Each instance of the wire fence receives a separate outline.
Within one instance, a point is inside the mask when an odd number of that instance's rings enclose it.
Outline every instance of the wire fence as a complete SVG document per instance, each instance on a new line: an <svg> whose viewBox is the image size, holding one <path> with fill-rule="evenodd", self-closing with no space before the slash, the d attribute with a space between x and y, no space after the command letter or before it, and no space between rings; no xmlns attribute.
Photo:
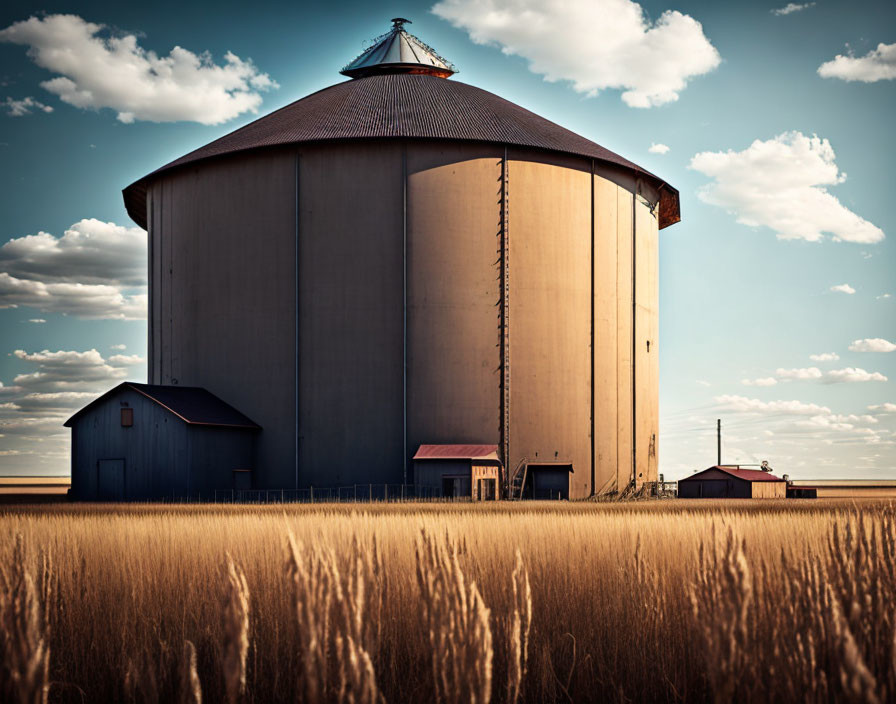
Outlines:
<svg viewBox="0 0 896 704"><path fill-rule="evenodd" d="M216 490L211 498L216 503L350 503L429 501L455 501L472 500L469 496L446 495L439 489L409 484L356 484L348 486L320 488L316 487L300 490L291 489L269 490L238 489L224 490Z"/></svg>

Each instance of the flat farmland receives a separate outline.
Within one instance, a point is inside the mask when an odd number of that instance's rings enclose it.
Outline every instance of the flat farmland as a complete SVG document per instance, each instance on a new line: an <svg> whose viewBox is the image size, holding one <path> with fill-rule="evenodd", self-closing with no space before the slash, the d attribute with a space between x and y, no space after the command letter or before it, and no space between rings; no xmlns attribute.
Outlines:
<svg viewBox="0 0 896 704"><path fill-rule="evenodd" d="M13 505L0 507L0 701L458 702L692 702L893 701L896 697L896 504L889 501L666 501L618 503L214 505Z"/></svg>

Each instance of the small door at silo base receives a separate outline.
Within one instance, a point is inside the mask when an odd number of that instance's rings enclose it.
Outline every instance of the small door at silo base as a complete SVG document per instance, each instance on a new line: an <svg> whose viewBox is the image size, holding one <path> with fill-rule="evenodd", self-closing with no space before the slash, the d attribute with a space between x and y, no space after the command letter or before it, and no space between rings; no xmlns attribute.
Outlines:
<svg viewBox="0 0 896 704"><path fill-rule="evenodd" d="M125 459L100 459L98 463L97 488L97 499L104 501L120 501L125 499Z"/></svg>

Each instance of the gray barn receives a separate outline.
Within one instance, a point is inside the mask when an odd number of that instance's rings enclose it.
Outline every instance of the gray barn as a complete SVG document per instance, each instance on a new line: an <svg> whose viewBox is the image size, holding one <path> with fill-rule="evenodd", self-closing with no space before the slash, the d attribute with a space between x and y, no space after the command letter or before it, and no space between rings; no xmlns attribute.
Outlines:
<svg viewBox="0 0 896 704"><path fill-rule="evenodd" d="M125 382L109 391L72 416L64 425L72 428L72 497L81 500L143 500L206 495L221 489L250 489L256 437L261 427L203 388L162 386Z"/></svg>

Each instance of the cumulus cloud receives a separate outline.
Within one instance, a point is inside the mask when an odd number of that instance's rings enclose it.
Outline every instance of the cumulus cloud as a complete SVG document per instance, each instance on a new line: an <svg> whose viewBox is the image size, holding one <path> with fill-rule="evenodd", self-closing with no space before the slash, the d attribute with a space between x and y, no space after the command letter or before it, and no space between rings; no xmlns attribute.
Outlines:
<svg viewBox="0 0 896 704"><path fill-rule="evenodd" d="M787 401L783 400L766 402L737 395L725 395L714 398L720 410L765 418L765 423L774 425L774 432L766 428L765 435L783 438L795 435L803 440L813 438L826 443L877 443L881 441L880 431L866 426L878 423L878 419L870 415L844 414L833 413L828 407L796 400ZM840 438L835 441L829 436L832 432L837 433Z"/></svg>
<svg viewBox="0 0 896 704"><path fill-rule="evenodd" d="M889 293L884 293L884 294L877 296L876 295L876 299L881 300L888 299L892 297L893 296Z"/></svg>
<svg viewBox="0 0 896 704"><path fill-rule="evenodd" d="M15 117L20 117L30 114L35 110L47 113L53 113L53 107L47 105L40 102L29 96L22 99L16 99L9 97L1 104L6 110L8 116Z"/></svg>
<svg viewBox="0 0 896 704"><path fill-rule="evenodd" d="M888 380L886 376L878 372L867 372L865 369L849 367L838 370L831 370L825 373L822 383L851 383L875 381L884 382Z"/></svg>
<svg viewBox="0 0 896 704"><path fill-rule="evenodd" d="M664 155L670 151L670 147L664 144L660 143L652 143L648 150L651 153L659 154Z"/></svg>
<svg viewBox="0 0 896 704"><path fill-rule="evenodd" d="M0 270L20 278L36 279L47 282L75 282L87 284L120 284L132 286L142 286L146 284L147 233L139 227L127 227L90 218L75 223L59 238L41 230L36 234L12 239L0 247Z"/></svg>
<svg viewBox="0 0 896 704"><path fill-rule="evenodd" d="M865 338L867 339L855 340L849 346L848 350L859 352L879 352L883 353L896 351L896 344L882 338Z"/></svg>
<svg viewBox="0 0 896 704"><path fill-rule="evenodd" d="M120 354L116 355L109 356L109 363L115 366L123 367L126 366L132 366L144 363L146 360L139 355L123 355Z"/></svg>
<svg viewBox="0 0 896 704"><path fill-rule="evenodd" d="M817 362L837 361L840 359L838 354L831 352L829 353L825 353L815 354L809 355L809 360Z"/></svg>
<svg viewBox="0 0 896 704"><path fill-rule="evenodd" d="M17 350L13 353L16 358L31 363L37 367L35 371L18 375L13 380L13 384L21 390L52 392L87 390L96 388L99 381L105 383L125 378L128 373L123 364L104 359L97 350L93 349L84 352L72 351L45 351L30 353L23 350Z"/></svg>
<svg viewBox="0 0 896 704"><path fill-rule="evenodd" d="M769 140L756 140L744 151L700 152L691 159L689 167L714 180L698 190L698 196L703 202L723 208L735 215L739 223L752 227L767 227L775 231L779 239L802 239L814 242L822 241L826 232L836 241L871 243L882 241L885 235L882 230L845 207L826 187L842 183L847 177L839 171L835 161L835 153L828 140L816 136L808 137L799 132L787 132Z"/></svg>
<svg viewBox="0 0 896 704"><path fill-rule="evenodd" d="M87 319L103 318L129 320L142 320L146 318L147 294L125 294L115 286L60 283L45 283L38 281L17 279L4 272L0 272L0 309L23 306L35 308L45 312L65 314Z"/></svg>
<svg viewBox="0 0 896 704"><path fill-rule="evenodd" d="M160 56L139 46L136 35L110 33L104 25L88 22L76 15L54 14L18 22L0 31L0 41L27 46L29 57L39 66L57 75L52 79L42 82L41 86L67 103L82 109L112 108L120 121L126 123L142 120L158 122L193 121L208 125L220 124L246 112L257 112L262 100L261 91L280 87L268 74L260 72L250 60L244 60L230 52L225 53L223 65L216 64L208 52L197 54L176 45L167 56Z"/></svg>
<svg viewBox="0 0 896 704"><path fill-rule="evenodd" d="M62 423L77 410L125 378L137 378L144 375L134 367L136 358L126 357L105 359L94 349L85 351L64 350L31 352L16 350L12 356L29 368L16 376L10 385L0 384L0 431L6 459L0 460L0 471L38 471L50 473L66 473L69 453L69 432ZM20 461L16 457L28 458Z"/></svg>
<svg viewBox="0 0 896 704"><path fill-rule="evenodd" d="M125 350L127 345L123 344L116 344L110 346L110 349L117 350Z"/></svg>
<svg viewBox="0 0 896 704"><path fill-rule="evenodd" d="M823 372L815 366L810 368L776 369L776 378L787 381L794 380L803 380L818 381L825 384L865 382L870 381L887 381L887 377L877 372L868 372L863 369L850 367L838 370L830 370Z"/></svg>
<svg viewBox="0 0 896 704"><path fill-rule="evenodd" d="M776 370L776 376L781 379L790 380L806 380L819 379L823 376L821 370L815 367L801 368L786 369L780 368Z"/></svg>
<svg viewBox="0 0 896 704"><path fill-rule="evenodd" d="M790 2L784 7L770 10L771 14L778 16L784 16L804 10L813 7L817 3L813 2L800 4Z"/></svg>
<svg viewBox="0 0 896 704"><path fill-rule="evenodd" d="M811 403L804 403L797 400L786 401L782 400L766 402L759 400L737 395L721 395L714 399L720 405L722 409L727 410L750 413L777 414L800 415L831 415L831 408Z"/></svg>
<svg viewBox="0 0 896 704"><path fill-rule="evenodd" d="M867 408L869 410L887 413L896 413L896 403L885 402L885 403L873 405L869 405Z"/></svg>
<svg viewBox="0 0 896 704"><path fill-rule="evenodd" d="M755 386L764 387L773 386L777 384L777 380L773 377L766 377L764 378L759 378L751 380L749 379L743 379L741 383L747 386Z"/></svg>
<svg viewBox="0 0 896 704"><path fill-rule="evenodd" d="M854 294L856 291L853 287L848 284L844 283L845 284L834 285L830 287L830 291L834 292L838 292L850 295Z"/></svg>
<svg viewBox="0 0 896 704"><path fill-rule="evenodd" d="M647 108L678 100L689 79L712 71L721 61L719 54L704 33L702 25L691 16L672 10L664 11L654 23L650 21L639 4L630 0L442 0L431 8L436 15L465 30L476 44L497 44L505 54L521 56L529 61L530 70L545 77L549 81L571 81L575 90L592 96L605 89L621 89L623 102L632 107Z"/></svg>
<svg viewBox="0 0 896 704"><path fill-rule="evenodd" d="M42 324L47 322L46 319L37 318L33 318L28 320L28 322L38 324Z"/></svg>
<svg viewBox="0 0 896 704"><path fill-rule="evenodd" d="M22 306L85 318L144 319L146 314L146 233L140 228L122 226L94 219L85 219L73 224L60 238L44 232L13 239L0 247L0 309Z"/></svg>
<svg viewBox="0 0 896 704"><path fill-rule="evenodd" d="M861 57L838 55L833 59L822 64L817 70L818 74L824 78L836 78L847 81L873 82L896 79L896 43L887 45L880 42L877 48L868 52L865 56Z"/></svg>

